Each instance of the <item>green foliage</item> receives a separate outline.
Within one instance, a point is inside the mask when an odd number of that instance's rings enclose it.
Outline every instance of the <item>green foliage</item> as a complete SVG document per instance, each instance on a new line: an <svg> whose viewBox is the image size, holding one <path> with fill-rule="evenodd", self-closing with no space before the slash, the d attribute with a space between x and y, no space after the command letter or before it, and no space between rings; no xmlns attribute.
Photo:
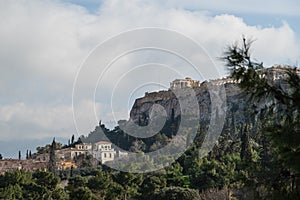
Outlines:
<svg viewBox="0 0 300 200"><path fill-rule="evenodd" d="M22 197L22 189L19 184L15 184L17 185L8 185L8 186L4 188L0 188L0 199L21 199Z"/></svg>
<svg viewBox="0 0 300 200"><path fill-rule="evenodd" d="M119 184L115 182L113 182L109 185L111 186L107 189L107 199L110 200L116 200L123 199L125 195L125 191L123 187Z"/></svg>
<svg viewBox="0 0 300 200"><path fill-rule="evenodd" d="M38 171L34 173L26 172L18 170L7 172L3 175L0 175L0 198L3 199L62 199L67 199L66 193L62 190L58 188L60 182L58 177L57 177L52 173L48 172Z"/></svg>
<svg viewBox="0 0 300 200"><path fill-rule="evenodd" d="M107 173L102 171L97 171L96 174L97 175L90 178L89 179L87 183L87 187L92 190L93 193L96 194L97 197L101 198L106 196L107 195L107 191L111 184L112 183L110 174Z"/></svg>
<svg viewBox="0 0 300 200"><path fill-rule="evenodd" d="M53 191L55 190L59 183L59 178L52 173L43 171L38 171L34 173L33 174L32 176L35 182L35 183L39 185L47 188L48 190Z"/></svg>
<svg viewBox="0 0 300 200"><path fill-rule="evenodd" d="M165 187L166 187L166 179L162 177L159 177L155 175L149 175L149 176L145 178L141 186L141 198L145 199L149 199L153 194L155 192Z"/></svg>
<svg viewBox="0 0 300 200"><path fill-rule="evenodd" d="M186 182L186 176L183 175L183 169L181 165L177 162L171 165L171 166L167 168L166 172L167 184L169 186L174 186L183 187L184 185L188 186L189 184L190 183Z"/></svg>
<svg viewBox="0 0 300 200"><path fill-rule="evenodd" d="M87 182L87 178L85 177L83 177L79 175L75 175L75 176L70 178L69 181L67 189L70 191L74 191L73 190L78 188L81 187L85 187Z"/></svg>
<svg viewBox="0 0 300 200"><path fill-rule="evenodd" d="M64 190L65 189L60 188L56 188L58 189L55 189L52 193L51 197L56 200L66 200L68 199L68 195L67 194Z"/></svg>
<svg viewBox="0 0 300 200"><path fill-rule="evenodd" d="M199 200L200 198L198 191L196 190L186 188L176 187L166 187L158 191L154 192L153 197L150 198L153 200L179 200L177 199L184 200Z"/></svg>
<svg viewBox="0 0 300 200"><path fill-rule="evenodd" d="M75 189L70 193L70 199L75 200L97 200L96 196L95 196L89 188L85 187L79 187Z"/></svg>
<svg viewBox="0 0 300 200"><path fill-rule="evenodd" d="M143 178L141 174L136 174L125 172L118 172L114 177L114 181L118 183L121 187L122 186L124 193L124 199L128 199L126 198L131 197L139 196L140 194L138 190L140 186L142 183Z"/></svg>
<svg viewBox="0 0 300 200"><path fill-rule="evenodd" d="M225 53L223 58L226 62L226 64L231 72L231 77L239 82L239 86L250 97L247 103L253 106L253 114L257 119L261 120L261 130L262 134L260 134L263 148L262 155L262 163L263 170L262 174L266 173L269 177L266 176L262 182L271 189L287 196L295 193L300 194L299 186L297 182L300 171L300 92L300 77L297 73L297 68L286 68L281 79L275 80L265 76L263 69L263 64L252 61L249 50L251 45L244 37L242 46L236 45L229 47ZM268 159L271 150L267 146L268 139L272 147L271 152L273 160ZM270 170L278 172L277 175L269 172Z"/></svg>

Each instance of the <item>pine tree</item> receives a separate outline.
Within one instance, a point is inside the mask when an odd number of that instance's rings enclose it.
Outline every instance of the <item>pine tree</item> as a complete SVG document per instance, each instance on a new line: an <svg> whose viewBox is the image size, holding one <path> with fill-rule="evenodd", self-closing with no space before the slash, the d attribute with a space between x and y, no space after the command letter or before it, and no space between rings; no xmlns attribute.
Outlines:
<svg viewBox="0 0 300 200"><path fill-rule="evenodd" d="M19 152L18 159L21 160L21 151L19 149Z"/></svg>
<svg viewBox="0 0 300 200"><path fill-rule="evenodd" d="M300 177L300 102L300 82L299 69L288 67L282 70L282 77L278 80L272 79L272 77L265 76L264 72L263 63L255 62L251 59L250 52L250 47L252 42L244 38L241 46L237 44L229 47L224 53L223 59L231 73L231 78L238 82L240 87L249 97L248 104L254 106L253 113L257 117L263 118L263 127L260 131L265 135L262 137L263 151L262 155L266 156L270 152L267 152L267 141L269 140L273 150L277 155L272 157L284 173L277 174L277 177L271 185L277 191L281 189L273 185L284 184L281 186L282 194L287 195L287 188L295 194L294 188L300 193L300 181L295 182L295 177ZM292 181L284 182L283 179Z"/></svg>

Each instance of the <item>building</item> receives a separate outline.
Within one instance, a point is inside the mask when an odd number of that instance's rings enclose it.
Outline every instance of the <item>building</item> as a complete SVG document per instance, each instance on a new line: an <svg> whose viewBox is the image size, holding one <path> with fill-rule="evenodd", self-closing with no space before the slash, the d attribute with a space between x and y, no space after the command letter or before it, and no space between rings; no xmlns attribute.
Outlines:
<svg viewBox="0 0 300 200"><path fill-rule="evenodd" d="M281 65L276 65L278 66L273 66L269 68L262 69L261 71L261 75L262 77L266 77L267 79L275 81L278 80L286 80L288 78L288 74L285 72L289 69L293 69L292 67ZM296 69L296 73L300 76L300 70L298 69Z"/></svg>
<svg viewBox="0 0 300 200"><path fill-rule="evenodd" d="M56 165L58 170L65 170L69 168L70 168L74 167L72 168L77 169L77 166L75 162L73 161L59 161L61 162L57 162Z"/></svg>
<svg viewBox="0 0 300 200"><path fill-rule="evenodd" d="M105 141L102 141L95 143L93 147L93 157L100 161L102 162L100 163L104 163L108 161L113 161L115 157L116 153L116 151L112 147L112 143Z"/></svg>
<svg viewBox="0 0 300 200"><path fill-rule="evenodd" d="M89 150L75 148L71 148L70 146L70 148L66 148L58 150L57 149L55 153L56 155L56 159L59 161L71 161L75 159L77 157L81 155L87 155L89 152Z"/></svg>
<svg viewBox="0 0 300 200"><path fill-rule="evenodd" d="M207 83L205 80L205 84L208 83L212 84L213 85L220 85L218 86L228 84L235 84L239 82L229 77L225 77L220 79L215 79L207 81Z"/></svg>
<svg viewBox="0 0 300 200"><path fill-rule="evenodd" d="M190 79L192 78L187 77L184 79L176 79L170 83L170 89L173 90L187 88L191 88L200 87L200 81L194 80Z"/></svg>
<svg viewBox="0 0 300 200"><path fill-rule="evenodd" d="M22 170L27 171L33 172L36 171L41 170L45 171L47 168L48 162L38 161L34 159L25 159L27 160L22 160Z"/></svg>
<svg viewBox="0 0 300 200"><path fill-rule="evenodd" d="M17 159L2 159L4 160L0 160L0 172L2 173L13 170L21 170L22 168L22 161Z"/></svg>
<svg viewBox="0 0 300 200"><path fill-rule="evenodd" d="M116 152L112 146L112 143L111 143L107 141L100 141L94 144L90 143L86 143L76 144L75 147L64 148L59 150L56 150L55 155L56 153L56 158L58 162L71 162L79 156L83 155L87 156L89 154L93 156L96 159L102 162L103 163L114 160L115 156L116 156ZM39 157L44 158L43 154Z"/></svg>
<svg viewBox="0 0 300 200"><path fill-rule="evenodd" d="M43 153L41 154L37 154L35 158L36 161L45 162L49 162L50 158L50 154L48 153Z"/></svg>
<svg viewBox="0 0 300 200"><path fill-rule="evenodd" d="M0 160L0 173L4 173L10 171L17 170L21 170L33 172L39 170L46 170L48 162L39 161L34 159L18 160L20 159L2 159L4 160Z"/></svg>
<svg viewBox="0 0 300 200"><path fill-rule="evenodd" d="M90 143L83 143L79 144L76 144L75 147L76 149L81 150L92 150L92 144Z"/></svg>

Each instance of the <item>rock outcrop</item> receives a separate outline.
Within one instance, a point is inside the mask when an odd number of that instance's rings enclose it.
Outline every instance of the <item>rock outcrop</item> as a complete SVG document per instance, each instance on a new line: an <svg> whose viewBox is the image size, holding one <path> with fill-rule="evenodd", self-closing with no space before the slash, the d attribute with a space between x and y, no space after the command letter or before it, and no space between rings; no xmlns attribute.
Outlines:
<svg viewBox="0 0 300 200"><path fill-rule="evenodd" d="M234 114L237 121L243 122L245 118L245 113L246 107L252 106L246 104L246 95L241 90L238 86L237 82L229 78L225 77L220 79L205 81L200 84L200 87L193 88L195 92L199 104L200 118L200 122L209 120L211 112L211 98L212 86L221 87L225 87L226 99L226 117L229 118ZM149 115L151 112L151 108L154 104L158 104L164 107L167 114L167 120L171 119L171 117L177 117L181 115L179 102L172 90L162 91L157 92L145 93L144 97L136 99L130 113L130 118L137 124L146 125L149 121ZM286 83L287 75L286 73L287 69L293 69L288 66L275 66L260 70L261 76L264 77L270 81L270 84L280 84L283 88ZM296 73L300 76L300 70L296 68Z"/></svg>
<svg viewBox="0 0 300 200"><path fill-rule="evenodd" d="M181 113L180 103L175 95L171 89L167 91L161 91L157 92L145 93L144 97L136 99L130 113L130 117L135 123L144 125L148 123L150 113L153 105L156 104L163 106L167 114L167 120L171 120L171 117L177 118ZM209 115L211 111L211 97L210 92L211 92L208 88L208 84L213 84L220 83L216 80L211 82L203 82L198 88L193 88L195 92L199 105L200 119L203 120L209 120ZM228 105L239 104L241 103L241 91L235 83L230 82L229 78L227 83L224 78L218 80L223 83L218 85L224 86L225 90L227 103Z"/></svg>

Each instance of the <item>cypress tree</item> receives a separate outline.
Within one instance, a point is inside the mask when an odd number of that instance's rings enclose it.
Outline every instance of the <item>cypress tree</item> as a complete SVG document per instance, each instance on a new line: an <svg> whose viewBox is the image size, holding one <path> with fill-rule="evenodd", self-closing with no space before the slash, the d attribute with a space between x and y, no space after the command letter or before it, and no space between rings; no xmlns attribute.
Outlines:
<svg viewBox="0 0 300 200"><path fill-rule="evenodd" d="M244 128L244 131L242 132L241 143L241 151L240 156L242 160L247 161L251 161L252 157L251 150L249 134L248 129L248 124L246 124Z"/></svg>
<svg viewBox="0 0 300 200"><path fill-rule="evenodd" d="M49 157L48 170L51 172L55 172L56 162L55 154L56 146L55 138L54 138L50 147Z"/></svg>

